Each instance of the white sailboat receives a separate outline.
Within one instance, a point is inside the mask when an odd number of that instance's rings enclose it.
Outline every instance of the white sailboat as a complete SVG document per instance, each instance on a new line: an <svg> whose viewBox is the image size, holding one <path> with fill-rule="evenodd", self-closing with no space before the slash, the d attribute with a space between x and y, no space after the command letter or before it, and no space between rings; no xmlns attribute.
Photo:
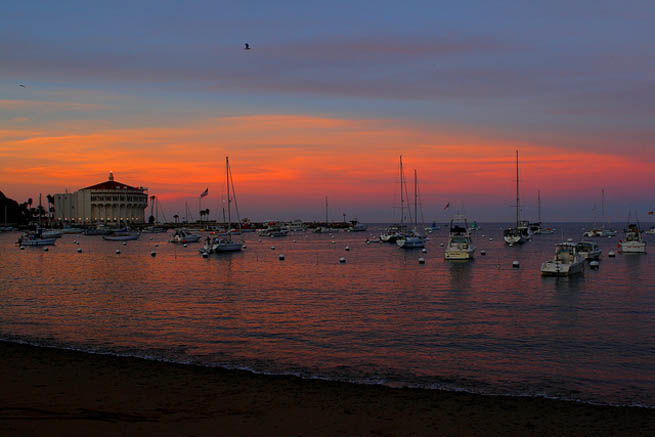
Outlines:
<svg viewBox="0 0 655 437"><path fill-rule="evenodd" d="M529 240L530 236L529 223L520 221L520 208L519 185L519 172L518 149L516 152L516 226L504 230L503 238L510 247L516 244L522 244Z"/></svg>
<svg viewBox="0 0 655 437"><path fill-rule="evenodd" d="M179 244L186 244L195 242L200 241L201 235L197 234L193 234L185 229L176 229L169 242Z"/></svg>
<svg viewBox="0 0 655 437"><path fill-rule="evenodd" d="M585 259L582 255L577 252L576 244L572 242L563 242L556 245L556 250L554 258L541 264L541 275L548 276L570 276L584 273Z"/></svg>
<svg viewBox="0 0 655 437"><path fill-rule="evenodd" d="M414 222L414 229L406 232L396 239L396 244L401 248L406 249L423 248L425 245L424 237L418 233L418 188L417 173L415 169L414 174ZM401 200L403 192L404 180L402 166L402 156L401 158L400 169L401 175ZM402 220L403 212L401 207L401 226L402 224ZM411 218L411 211L409 206L407 207L410 212L410 220Z"/></svg>
<svg viewBox="0 0 655 437"><path fill-rule="evenodd" d="M315 233L329 233L338 231L338 229L330 229L329 227L328 212L328 198L326 195L325 200L325 225L323 226L319 226L313 229L314 234Z"/></svg>
<svg viewBox="0 0 655 437"><path fill-rule="evenodd" d="M241 251L243 247L243 242L236 242L232 240L231 232L227 232L225 236L220 236L212 238L208 237L203 249L200 251L204 254L220 253ZM234 202L237 214L237 222L240 231L241 222L238 216L238 206L236 202L236 195L234 191L234 187L229 164L229 159L226 155L226 177L227 199L227 209L228 215L227 230L231 229L231 203Z"/></svg>

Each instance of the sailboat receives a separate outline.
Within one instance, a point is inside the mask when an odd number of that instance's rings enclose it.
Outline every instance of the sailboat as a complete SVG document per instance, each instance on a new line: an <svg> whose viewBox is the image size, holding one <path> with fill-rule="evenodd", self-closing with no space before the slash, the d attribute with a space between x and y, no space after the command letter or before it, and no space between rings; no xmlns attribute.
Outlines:
<svg viewBox="0 0 655 437"><path fill-rule="evenodd" d="M326 233L335 232L339 230L337 229L330 229L329 227L328 214L328 198L326 195L325 200L325 226L321 226L314 228L313 232L316 233Z"/></svg>
<svg viewBox="0 0 655 437"><path fill-rule="evenodd" d="M414 223L414 229L406 232L398 238L397 237L396 244L401 248L408 249L419 248L423 248L425 244L423 236L418 233L418 190L417 173L414 169ZM401 198L403 193L404 178L402 174L402 160L401 162ZM403 212L401 209L401 221Z"/></svg>
<svg viewBox="0 0 655 437"><path fill-rule="evenodd" d="M529 224L520 220L520 208L519 185L518 149L516 152L516 226L506 229L505 228L503 237L506 243L510 246L517 244L522 244L529 240L530 236Z"/></svg>
<svg viewBox="0 0 655 437"><path fill-rule="evenodd" d="M630 223L630 215L629 213L627 228L624 230L625 236L623 240L619 241L619 251L622 253L646 253L646 241L643 240L642 233L639 222L635 223Z"/></svg>
<svg viewBox="0 0 655 437"><path fill-rule="evenodd" d="M226 178L227 200L227 208L228 216L227 227L228 231L225 236L219 236L212 238L208 237L201 253L206 254L241 251L243 247L243 243L233 241L231 233L231 205L234 201L237 213L237 221L240 231L240 224L241 222L238 216L238 207L236 201L236 196L234 189L233 181L229 164L229 159L226 155Z"/></svg>

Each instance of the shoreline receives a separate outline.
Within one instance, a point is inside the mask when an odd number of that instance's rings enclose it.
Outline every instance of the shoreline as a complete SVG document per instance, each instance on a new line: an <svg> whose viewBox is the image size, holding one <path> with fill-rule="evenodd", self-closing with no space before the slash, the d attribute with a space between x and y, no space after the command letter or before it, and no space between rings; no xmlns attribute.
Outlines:
<svg viewBox="0 0 655 437"><path fill-rule="evenodd" d="M291 434L298 435L360 435L365 434L392 435L465 434L469 435L514 434L622 435L655 434L655 409L596 405L572 401L530 397L492 396L432 389L396 388L301 378L293 376L260 375L241 370L230 370L41 347L0 341L0 434L9 435L59 434L72 435L98 434L102 435L156 433L168 435L210 434L251 435Z"/></svg>

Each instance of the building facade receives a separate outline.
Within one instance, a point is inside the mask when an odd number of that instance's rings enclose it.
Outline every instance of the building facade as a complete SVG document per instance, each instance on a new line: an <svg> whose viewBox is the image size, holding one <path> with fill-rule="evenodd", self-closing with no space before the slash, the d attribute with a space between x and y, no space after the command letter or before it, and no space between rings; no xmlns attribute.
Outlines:
<svg viewBox="0 0 655 437"><path fill-rule="evenodd" d="M81 189L73 193L62 193L54 195L54 216L56 221L80 224L94 224L145 223L145 210L148 201L147 188L141 187L134 187L115 181L111 171L107 181Z"/></svg>

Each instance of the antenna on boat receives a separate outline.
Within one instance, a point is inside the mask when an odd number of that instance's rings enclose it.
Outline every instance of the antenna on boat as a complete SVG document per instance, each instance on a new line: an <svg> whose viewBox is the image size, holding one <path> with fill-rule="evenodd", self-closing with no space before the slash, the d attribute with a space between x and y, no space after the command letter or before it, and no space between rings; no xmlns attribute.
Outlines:
<svg viewBox="0 0 655 437"><path fill-rule="evenodd" d="M519 186L519 152L520 151L516 150L516 224L517 228L519 226L520 218L520 209Z"/></svg>

